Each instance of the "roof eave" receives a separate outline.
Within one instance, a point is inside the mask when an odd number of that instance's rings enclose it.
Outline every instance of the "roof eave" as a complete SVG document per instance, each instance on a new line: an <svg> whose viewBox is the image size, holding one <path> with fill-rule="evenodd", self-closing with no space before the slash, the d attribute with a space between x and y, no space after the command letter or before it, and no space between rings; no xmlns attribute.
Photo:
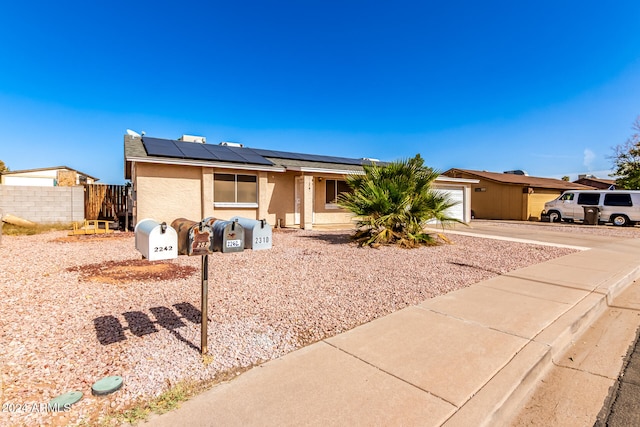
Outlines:
<svg viewBox="0 0 640 427"><path fill-rule="evenodd" d="M311 167L295 166L287 166L285 170L292 171L315 173L331 174L346 175L353 174L360 175L364 175L364 171L354 170L347 170L324 168Z"/></svg>
<svg viewBox="0 0 640 427"><path fill-rule="evenodd" d="M223 169L254 170L252 171L282 172L286 172L286 169L278 166L271 166L222 162L216 162L178 159L151 157L127 157L126 162L150 163L183 166L192 166L207 167Z"/></svg>

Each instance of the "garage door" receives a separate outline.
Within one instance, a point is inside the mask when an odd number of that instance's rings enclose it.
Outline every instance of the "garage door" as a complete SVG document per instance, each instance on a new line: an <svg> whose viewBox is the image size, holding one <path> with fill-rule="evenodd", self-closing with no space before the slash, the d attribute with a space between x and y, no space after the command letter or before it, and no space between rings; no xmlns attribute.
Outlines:
<svg viewBox="0 0 640 427"><path fill-rule="evenodd" d="M446 215L449 217L460 220L460 221L464 221L464 214L465 208L464 203L464 192L463 188L453 188L449 187L445 188L437 186L434 186L433 189L445 195L449 198L452 203L456 204L450 208L446 210ZM433 225L436 221L435 220L428 222Z"/></svg>
<svg viewBox="0 0 640 427"><path fill-rule="evenodd" d="M446 212L449 217L460 220L460 221L464 221L464 194L462 189L450 189L452 190L443 191L449 198L452 202L457 204L446 210Z"/></svg>

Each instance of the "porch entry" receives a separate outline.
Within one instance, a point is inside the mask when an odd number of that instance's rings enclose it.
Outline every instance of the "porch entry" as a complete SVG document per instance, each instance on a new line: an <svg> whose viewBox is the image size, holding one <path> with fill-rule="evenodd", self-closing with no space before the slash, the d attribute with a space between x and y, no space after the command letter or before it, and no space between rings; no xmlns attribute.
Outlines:
<svg viewBox="0 0 640 427"><path fill-rule="evenodd" d="M304 176L295 176L294 195L294 225L301 225L301 214L302 206L304 195ZM315 198L314 191L315 190L311 189L312 194L310 199L312 200L312 223L315 222L315 210L314 206Z"/></svg>

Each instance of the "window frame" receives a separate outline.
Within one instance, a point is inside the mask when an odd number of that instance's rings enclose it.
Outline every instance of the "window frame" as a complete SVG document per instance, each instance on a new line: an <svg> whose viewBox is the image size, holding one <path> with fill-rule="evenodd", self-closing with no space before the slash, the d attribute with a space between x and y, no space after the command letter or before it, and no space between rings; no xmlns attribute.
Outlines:
<svg viewBox="0 0 640 427"><path fill-rule="evenodd" d="M258 182L258 176L256 175L237 173L219 172L215 172L213 179L213 202L215 208L258 208L259 193ZM235 178L233 180L234 186L234 201L216 201L215 193L216 179L216 175L231 175ZM238 202L238 176L251 177L255 182L255 202Z"/></svg>
<svg viewBox="0 0 640 427"><path fill-rule="evenodd" d="M344 179L340 180L341 179L328 178L330 179L324 179L325 183L325 192L324 196L325 200L325 209L341 209L343 208L336 203L338 195L345 191L338 191L339 186L338 183L343 182L348 188L348 185ZM327 202L328 182L333 180L334 191L335 197L333 202Z"/></svg>

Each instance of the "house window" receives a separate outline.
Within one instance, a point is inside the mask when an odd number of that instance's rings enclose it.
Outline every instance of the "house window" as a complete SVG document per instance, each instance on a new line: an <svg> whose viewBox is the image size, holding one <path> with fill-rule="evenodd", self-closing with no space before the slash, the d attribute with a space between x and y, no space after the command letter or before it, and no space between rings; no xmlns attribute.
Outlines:
<svg viewBox="0 0 640 427"><path fill-rule="evenodd" d="M214 176L214 206L219 207L231 206L236 207L257 207L257 177L253 175L227 174L220 174L216 173Z"/></svg>
<svg viewBox="0 0 640 427"><path fill-rule="evenodd" d="M353 192L346 182L342 180L326 179L326 187L325 202L327 207L337 207L336 203L338 194L345 192Z"/></svg>

